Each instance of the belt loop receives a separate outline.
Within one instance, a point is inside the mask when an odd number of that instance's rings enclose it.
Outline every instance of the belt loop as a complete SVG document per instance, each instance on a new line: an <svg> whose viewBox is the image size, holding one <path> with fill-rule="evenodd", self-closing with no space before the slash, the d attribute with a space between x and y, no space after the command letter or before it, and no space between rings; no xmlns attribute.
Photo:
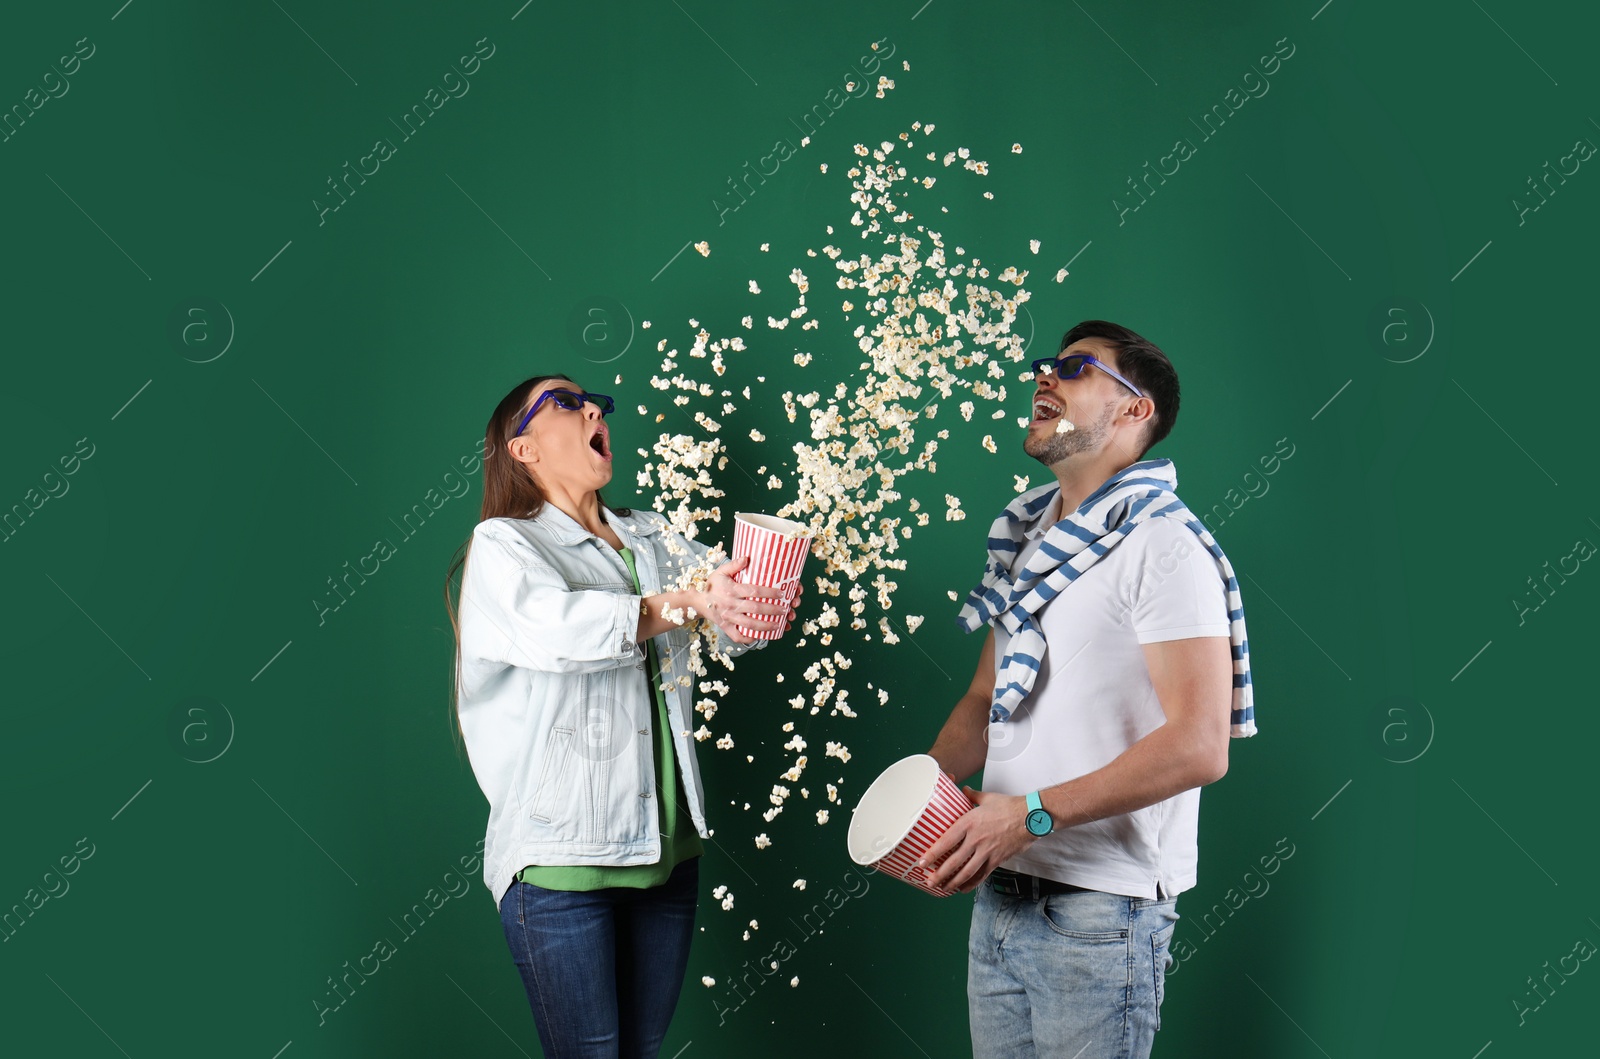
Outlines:
<svg viewBox="0 0 1600 1059"><path fill-rule="evenodd" d="M1032 893L1032 899L1038 902L1041 898L1041 881L1038 876L1028 876L1031 885Z"/></svg>

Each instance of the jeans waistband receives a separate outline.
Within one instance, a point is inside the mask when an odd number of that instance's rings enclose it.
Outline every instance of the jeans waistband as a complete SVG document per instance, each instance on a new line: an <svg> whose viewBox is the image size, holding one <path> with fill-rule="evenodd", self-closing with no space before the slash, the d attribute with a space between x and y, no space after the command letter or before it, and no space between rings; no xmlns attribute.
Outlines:
<svg viewBox="0 0 1600 1059"><path fill-rule="evenodd" d="M1090 892L1089 888L996 867L990 875L988 883L995 892L1002 895L1034 900L1046 895L1071 892Z"/></svg>

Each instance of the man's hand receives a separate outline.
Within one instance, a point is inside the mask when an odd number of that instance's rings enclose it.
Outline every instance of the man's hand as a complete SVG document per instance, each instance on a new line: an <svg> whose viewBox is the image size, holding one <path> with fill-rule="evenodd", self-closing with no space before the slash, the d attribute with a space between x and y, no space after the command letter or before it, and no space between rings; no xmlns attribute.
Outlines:
<svg viewBox="0 0 1600 1059"><path fill-rule="evenodd" d="M996 867L1031 845L1035 838L1026 828L1027 805L1025 797L963 789L977 806L962 816L930 848L918 864L925 867L949 855L928 880L933 886L968 893L984 881Z"/></svg>

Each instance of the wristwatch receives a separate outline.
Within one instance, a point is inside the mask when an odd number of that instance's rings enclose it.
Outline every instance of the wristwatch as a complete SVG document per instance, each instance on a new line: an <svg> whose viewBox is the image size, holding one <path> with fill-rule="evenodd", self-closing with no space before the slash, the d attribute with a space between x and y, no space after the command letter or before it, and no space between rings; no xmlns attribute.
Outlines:
<svg viewBox="0 0 1600 1059"><path fill-rule="evenodd" d="M1026 799L1029 810L1026 819L1026 827L1029 832L1036 837L1042 837L1053 832L1054 826L1052 817L1042 806L1039 793L1036 791L1028 794Z"/></svg>

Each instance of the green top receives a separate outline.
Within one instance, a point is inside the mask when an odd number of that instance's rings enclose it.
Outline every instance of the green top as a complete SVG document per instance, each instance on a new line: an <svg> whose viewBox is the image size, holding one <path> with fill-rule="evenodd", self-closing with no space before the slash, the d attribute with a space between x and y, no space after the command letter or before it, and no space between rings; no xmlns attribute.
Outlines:
<svg viewBox="0 0 1600 1059"><path fill-rule="evenodd" d="M656 713L654 749L656 788L662 855L656 863L625 866L589 865L534 865L525 867L518 875L519 880L545 889L567 891L586 891L610 887L650 887L664 884L678 863L703 853L703 846L689 813L679 811L687 803L678 769L664 693L661 689L654 642L647 643L648 679L654 691ZM635 559L630 549L624 547L619 551L628 568L636 592L640 591ZM669 789L663 777L671 777Z"/></svg>

